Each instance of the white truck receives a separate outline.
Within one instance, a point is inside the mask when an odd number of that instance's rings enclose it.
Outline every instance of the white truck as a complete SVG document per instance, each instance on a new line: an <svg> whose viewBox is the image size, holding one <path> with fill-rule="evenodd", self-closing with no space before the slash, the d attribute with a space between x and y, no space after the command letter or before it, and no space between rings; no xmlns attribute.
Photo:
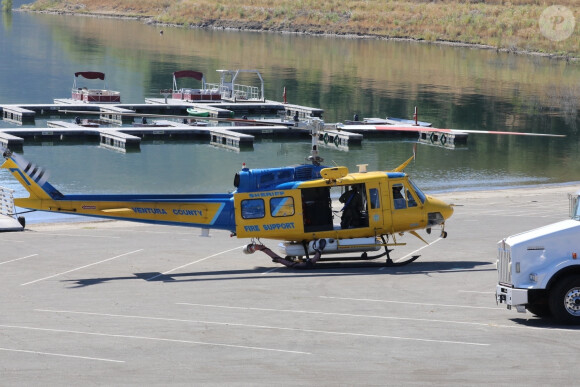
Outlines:
<svg viewBox="0 0 580 387"><path fill-rule="evenodd" d="M553 316L557 321L567 324L580 324L580 193L570 196L570 219L518 234L510 236L498 242L498 284L496 288L496 299L498 303L506 303L508 309L515 307L518 312L528 311L540 317Z"/></svg>

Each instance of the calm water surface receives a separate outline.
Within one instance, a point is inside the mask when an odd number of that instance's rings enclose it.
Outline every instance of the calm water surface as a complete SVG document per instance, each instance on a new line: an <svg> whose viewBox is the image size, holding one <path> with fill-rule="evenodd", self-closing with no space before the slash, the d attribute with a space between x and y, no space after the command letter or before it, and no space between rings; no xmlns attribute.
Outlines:
<svg viewBox="0 0 580 387"><path fill-rule="evenodd" d="M452 150L420 144L417 161L406 170L428 192L502 187L580 181L580 170L578 130L580 126L580 65L534 57L500 54L490 51L399 42L230 31L208 31L164 27L164 35L159 34L159 28L136 21L17 13L2 16L0 28L0 103L47 103L56 98L69 97L75 71L101 71L106 73L109 88L121 91L123 102L141 103L147 97L159 97L159 90L172 86L172 71L188 69L204 72L208 82L219 82L216 69L258 69L264 78L266 99L280 100L285 86L289 102L323 108L326 122L344 121L357 113L362 117L411 117L414 106L418 106L421 120L433 122L435 127L566 134L567 139L471 135L466 146ZM252 151L235 152L214 148L202 141L158 144L144 142L139 153L121 154L92 145L25 144L24 157L51 170L51 182L65 193L93 192L157 192L161 193L220 192L231 190L234 174L244 161L250 167L267 167L301 163L309 150L308 140L282 141L267 139L255 143ZM361 147L346 152L331 148L322 150L325 163L345 165L354 170L357 164L368 163L370 169L392 169L412 154L412 139L364 140ZM22 191L5 171L0 171L0 184ZM255 79L243 79L241 83L252 84ZM0 128L13 125L0 120Z"/></svg>

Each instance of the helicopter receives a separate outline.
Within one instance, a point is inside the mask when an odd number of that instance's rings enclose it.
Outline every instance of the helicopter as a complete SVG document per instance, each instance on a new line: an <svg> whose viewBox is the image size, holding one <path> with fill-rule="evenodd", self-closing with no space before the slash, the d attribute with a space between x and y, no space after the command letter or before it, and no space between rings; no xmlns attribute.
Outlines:
<svg viewBox="0 0 580 387"><path fill-rule="evenodd" d="M322 120L314 119L311 124L312 147L306 163L294 166L260 169L243 168L234 175L235 190L231 193L215 194L122 194L63 194L48 182L45 171L7 149L0 149L5 160L1 167L7 169L29 193L29 198L15 198L15 206L28 209L148 223L226 230L238 238L249 238L251 242L244 247L244 253L264 252L274 262L293 268L302 269L311 267L318 261L374 260L386 256L386 266L398 266L411 263L420 256L416 255L402 262L394 262L389 255L393 247L406 244L397 242L396 236L410 233L428 244L416 231L424 228L429 234L432 228L441 226L441 237L446 238L445 222L453 213L453 206L424 193L403 170L415 158L416 144L412 156L392 171L366 171L366 165L359 165L358 172L350 172L346 166L324 166L318 151L318 133L325 128ZM260 238L280 240L281 256L262 244Z"/></svg>

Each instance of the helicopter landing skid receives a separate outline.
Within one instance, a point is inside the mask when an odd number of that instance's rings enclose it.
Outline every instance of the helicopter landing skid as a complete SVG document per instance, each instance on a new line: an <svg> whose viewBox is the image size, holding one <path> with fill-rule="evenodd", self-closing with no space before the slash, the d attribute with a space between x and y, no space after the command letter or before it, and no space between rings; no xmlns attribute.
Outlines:
<svg viewBox="0 0 580 387"><path fill-rule="evenodd" d="M259 243L253 243L247 246L244 250L247 253L252 253L256 251L260 251L271 257L273 262L282 264L290 268L301 269L312 269L316 262L345 261L369 261L377 259L386 255L387 257L385 267L397 267L404 266L413 262L421 256L419 255L415 255L405 261L397 262L393 261L390 257L390 252L393 250L385 248L385 252L374 256L368 256L366 252L359 257L329 257L321 258L322 252L326 244L324 240L321 240L319 247L315 252L314 256L310 258L307 253L307 249L305 247L306 255L306 259L298 259L298 257L292 257L288 256L283 258L264 245Z"/></svg>
<svg viewBox="0 0 580 387"><path fill-rule="evenodd" d="M419 255L415 255L410 258L404 261L399 262L395 262L390 258L387 259L386 264L387 267L397 267L404 266L413 262L421 256Z"/></svg>
<svg viewBox="0 0 580 387"><path fill-rule="evenodd" d="M319 258L318 260L319 262L344 261L368 261L375 260L382 257L387 256L386 267L397 267L404 266L413 262L418 259L421 255L415 255L408 259L404 261L398 262L393 261L390 257L391 248L383 253L373 256L368 256L367 253L363 253L360 257L331 257Z"/></svg>

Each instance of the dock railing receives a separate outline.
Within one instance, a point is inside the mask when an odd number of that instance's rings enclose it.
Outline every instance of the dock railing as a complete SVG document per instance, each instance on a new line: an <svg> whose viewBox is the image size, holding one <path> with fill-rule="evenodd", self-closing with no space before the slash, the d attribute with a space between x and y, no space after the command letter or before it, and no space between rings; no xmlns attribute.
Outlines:
<svg viewBox="0 0 580 387"><path fill-rule="evenodd" d="M239 84L234 84L234 88L232 91L229 86L225 85L207 83L206 86L209 90L219 90L222 99L226 100L243 101L245 100L250 101L263 101L263 96L261 95L261 91L259 87Z"/></svg>
<svg viewBox="0 0 580 387"><path fill-rule="evenodd" d="M234 87L234 98L237 100L261 100L260 92L258 87L252 86L243 85L235 84Z"/></svg>

